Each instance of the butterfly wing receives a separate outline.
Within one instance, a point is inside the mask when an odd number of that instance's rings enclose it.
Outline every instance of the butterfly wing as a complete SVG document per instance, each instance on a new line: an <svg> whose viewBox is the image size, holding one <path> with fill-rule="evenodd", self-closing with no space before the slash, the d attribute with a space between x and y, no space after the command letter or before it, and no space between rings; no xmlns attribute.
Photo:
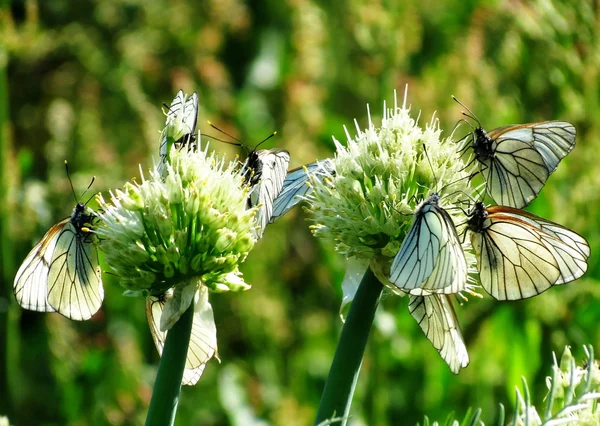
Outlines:
<svg viewBox="0 0 600 426"><path fill-rule="evenodd" d="M260 150L248 158L254 158L252 164L248 164L248 160L244 166L244 170L251 170L249 181L253 186L249 198L249 207L259 206L255 221L259 227L256 231L256 238L258 239L262 237L265 227L269 222L273 214L273 204L275 199L281 192L286 175L290 158L289 154L286 150L273 149L269 150Z"/></svg>
<svg viewBox="0 0 600 426"><path fill-rule="evenodd" d="M555 170L559 162L574 148L576 132L574 127L571 123L563 121L550 121L544 122L506 126L492 130L487 135L493 142L493 156L479 160L486 166L484 173L486 180L488 194L499 204L516 208L521 208L533 200L541 190L550 174Z"/></svg>
<svg viewBox="0 0 600 426"><path fill-rule="evenodd" d="M282 190L276 198L273 204L273 211L270 224L286 213L292 208L303 200L312 190L309 184L311 176L321 180L328 176L335 175L335 167L332 160L326 159L327 160L311 163L303 167L292 170L287 175L283 183Z"/></svg>
<svg viewBox="0 0 600 426"><path fill-rule="evenodd" d="M483 172L486 182L486 192L499 204L519 208L525 206L535 198L544 185L549 175L541 154L529 143L515 139L506 139L497 145L494 156L480 161L486 166Z"/></svg>
<svg viewBox="0 0 600 426"><path fill-rule="evenodd" d="M390 281L402 290L417 295L435 293L457 293L465 287L467 276L467 266L463 251L452 219L444 209L426 200L419 208L416 213L414 222L391 266Z"/></svg>
<svg viewBox="0 0 600 426"><path fill-rule="evenodd" d="M481 284L488 293L498 300L514 300L528 298L541 293L553 285L565 283L581 276L587 269L587 258L589 254L589 247L584 239L570 230L526 212L506 207L496 206L487 209L487 218L480 228L471 233L471 240L477 261Z"/></svg>
<svg viewBox="0 0 600 426"><path fill-rule="evenodd" d="M55 310L68 318L75 320L86 320L92 317L99 309L103 301L104 291L102 285L101 274L96 247L90 242L86 241L88 236L87 232L77 228L72 218L63 228L57 238L55 247L52 253L48 276L48 289L47 298L48 302Z"/></svg>
<svg viewBox="0 0 600 426"><path fill-rule="evenodd" d="M29 253L18 270L14 282L13 289L17 302L25 309L42 312L55 312L55 309L47 302L48 288L48 276L53 254L59 237L63 229L69 222L70 218L66 218L57 224L51 227L43 237L34 247Z"/></svg>
<svg viewBox="0 0 600 426"><path fill-rule="evenodd" d="M530 143L542 157L549 174L555 171L559 163L573 148L575 144L576 132L574 125L569 122L563 121L547 121L520 125L502 127L489 132L489 136L498 140L508 140L515 139Z"/></svg>
<svg viewBox="0 0 600 426"><path fill-rule="evenodd" d="M537 233L544 246L550 251L554 258L560 272L559 279L553 284L563 284L574 280L582 276L587 270L587 261L590 255L590 247L586 240L578 234L560 225L525 211L499 206L492 206L487 209L489 217L493 220L500 218L504 220L512 220L518 226L525 226Z"/></svg>
<svg viewBox="0 0 600 426"><path fill-rule="evenodd" d="M214 317L212 307L208 301L208 291L204 288L199 291L198 299L194 308L194 315L190 339L182 382L185 385L192 385L196 384L203 372L207 362L214 356L217 356L216 328L214 322ZM160 319L169 293L165 295L157 296L150 296L146 298L146 312L150 330L158 352L162 355L167 333L160 330Z"/></svg>
<svg viewBox="0 0 600 426"><path fill-rule="evenodd" d="M410 296L409 303L409 311L427 337L450 368L453 373L457 374L461 368L466 367L469 363L469 359L466 347L463 340L456 315L451 302L447 295L439 294L435 294L428 296Z"/></svg>

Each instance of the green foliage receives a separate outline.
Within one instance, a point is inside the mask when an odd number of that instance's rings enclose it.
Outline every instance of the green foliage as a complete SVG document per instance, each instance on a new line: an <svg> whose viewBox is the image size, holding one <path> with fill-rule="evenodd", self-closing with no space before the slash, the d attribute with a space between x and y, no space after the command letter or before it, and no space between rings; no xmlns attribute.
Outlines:
<svg viewBox="0 0 600 426"><path fill-rule="evenodd" d="M600 132L600 41L597 5L592 0L515 2L471 1L372 2L260 1L123 0L78 2L21 0L0 8L0 64L6 71L7 90L0 90L0 107L8 109L2 129L2 280L0 291L0 351L7 359L0 367L0 410L15 424L141 424L146 414L158 359L145 319L143 300L125 298L113 277L104 274L106 297L102 310L88 322L74 323L57 315L21 311L12 298L12 279L20 261L49 226L70 213L74 204L62 161L68 159L78 195L95 175L94 191L116 187L137 174L139 162L147 169L157 157L159 130L165 126L160 104L171 100L178 89L200 93L200 130L215 135L203 120L208 120L252 145L277 129L279 135L265 144L290 150L293 168L333 153L332 135L344 141L343 124L351 128L354 117L365 128L368 102L375 122L380 119L382 100L392 101L392 90L409 85L409 102L428 118L436 109L446 136L452 129L462 110L450 97L452 93L476 113L486 129L512 123L554 119L571 120L578 130L577 145L552 176L530 211L574 229L588 239L593 252L588 273L580 280L525 301L501 304L486 297L457 308L472 364L454 377L408 313L405 299L388 297L381 302L358 382L350 421L372 425L415 424L426 415L443 420L449 411L464 414L469 406L481 408L481 420L489 423L498 418L498 402L515 405L514 386L525 376L532 396L545 394L544 373L553 361L546 355L569 344L578 349L587 343L600 348L600 263L593 261L600 248L597 136ZM341 326L338 316L344 261L311 236L303 212L299 208L269 228L244 265L245 280L254 286L250 292L212 297L222 365L211 361L197 387L183 389L176 424L305 425L313 422ZM235 156L232 146L211 141L211 147Z"/></svg>

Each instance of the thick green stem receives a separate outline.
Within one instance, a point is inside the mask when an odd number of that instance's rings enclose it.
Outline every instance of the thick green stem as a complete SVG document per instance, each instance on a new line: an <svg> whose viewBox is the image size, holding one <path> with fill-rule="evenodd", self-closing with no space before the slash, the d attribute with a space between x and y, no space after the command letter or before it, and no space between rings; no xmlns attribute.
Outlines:
<svg viewBox="0 0 600 426"><path fill-rule="evenodd" d="M327 381L325 385L315 423L317 425L329 419L342 417L341 425L346 424L350 409L353 395L368 338L382 292L383 286L369 268L363 278L352 303L339 340Z"/></svg>
<svg viewBox="0 0 600 426"><path fill-rule="evenodd" d="M193 301L186 311L168 332L160 362L147 417L145 426L168 426L174 424L178 404L181 385L189 343L193 319L194 305Z"/></svg>

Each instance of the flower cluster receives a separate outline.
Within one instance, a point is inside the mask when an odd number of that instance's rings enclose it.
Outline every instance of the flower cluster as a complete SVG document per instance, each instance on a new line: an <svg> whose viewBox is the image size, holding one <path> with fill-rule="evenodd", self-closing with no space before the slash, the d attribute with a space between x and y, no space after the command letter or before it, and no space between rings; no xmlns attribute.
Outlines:
<svg viewBox="0 0 600 426"><path fill-rule="evenodd" d="M460 141L442 137L438 122L435 118L422 129L410 116L409 108L396 102L391 110L385 108L381 126L374 126L369 115L369 127L363 131L358 126L355 138L347 134L346 146L334 139L337 150L333 163L336 172L325 176L310 175L312 191L307 197L314 235L333 242L337 250L347 258L349 263L345 282L343 308L353 299L360 273L369 267L381 283L399 295L410 294L409 310L427 336L454 372L468 364L468 357L448 294L466 292L475 295L473 273L478 272L481 286L497 300L516 300L537 295L551 286L572 281L585 273L590 252L586 240L566 228L518 209L535 198L560 161L574 146L575 130L569 122L547 122L501 128L487 133L479 126ZM483 185L488 195L508 205L487 207L472 195L482 192ZM482 187L472 187L472 178L479 173L483 178Z"/></svg>
<svg viewBox="0 0 600 426"><path fill-rule="evenodd" d="M225 160L205 151L184 153L173 146L167 166L168 172L164 181L156 171L151 171L149 179L141 178L141 183L127 183L123 190L112 191L110 200L106 201L102 195L98 195L100 225L94 230L100 238L100 247L105 253L107 263L115 274L119 276L121 284L131 291L146 291L151 294L161 294L194 276L212 290L217 292L244 290L250 287L241 279L238 267L255 244L250 232L254 225L255 209L245 209L248 190L234 163L225 164Z"/></svg>

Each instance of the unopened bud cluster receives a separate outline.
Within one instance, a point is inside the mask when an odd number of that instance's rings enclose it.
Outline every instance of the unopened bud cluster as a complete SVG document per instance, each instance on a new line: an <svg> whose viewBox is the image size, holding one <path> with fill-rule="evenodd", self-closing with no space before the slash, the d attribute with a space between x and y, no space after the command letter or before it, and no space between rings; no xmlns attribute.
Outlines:
<svg viewBox="0 0 600 426"><path fill-rule="evenodd" d="M106 257L106 262L125 287L134 292L147 291L153 294L160 294L182 282L196 277L213 291L233 291L244 290L251 287L244 282L238 269L239 263L244 260L255 243L250 232L254 225L255 209L245 209L248 190L234 163L225 164L224 160L206 151L188 152L173 148L170 153L170 161L167 165L168 171L164 179L155 171L151 171L149 179L142 178L142 183L127 183L122 190L111 191L109 201L99 195L101 225L95 231L100 238L100 245Z"/></svg>

